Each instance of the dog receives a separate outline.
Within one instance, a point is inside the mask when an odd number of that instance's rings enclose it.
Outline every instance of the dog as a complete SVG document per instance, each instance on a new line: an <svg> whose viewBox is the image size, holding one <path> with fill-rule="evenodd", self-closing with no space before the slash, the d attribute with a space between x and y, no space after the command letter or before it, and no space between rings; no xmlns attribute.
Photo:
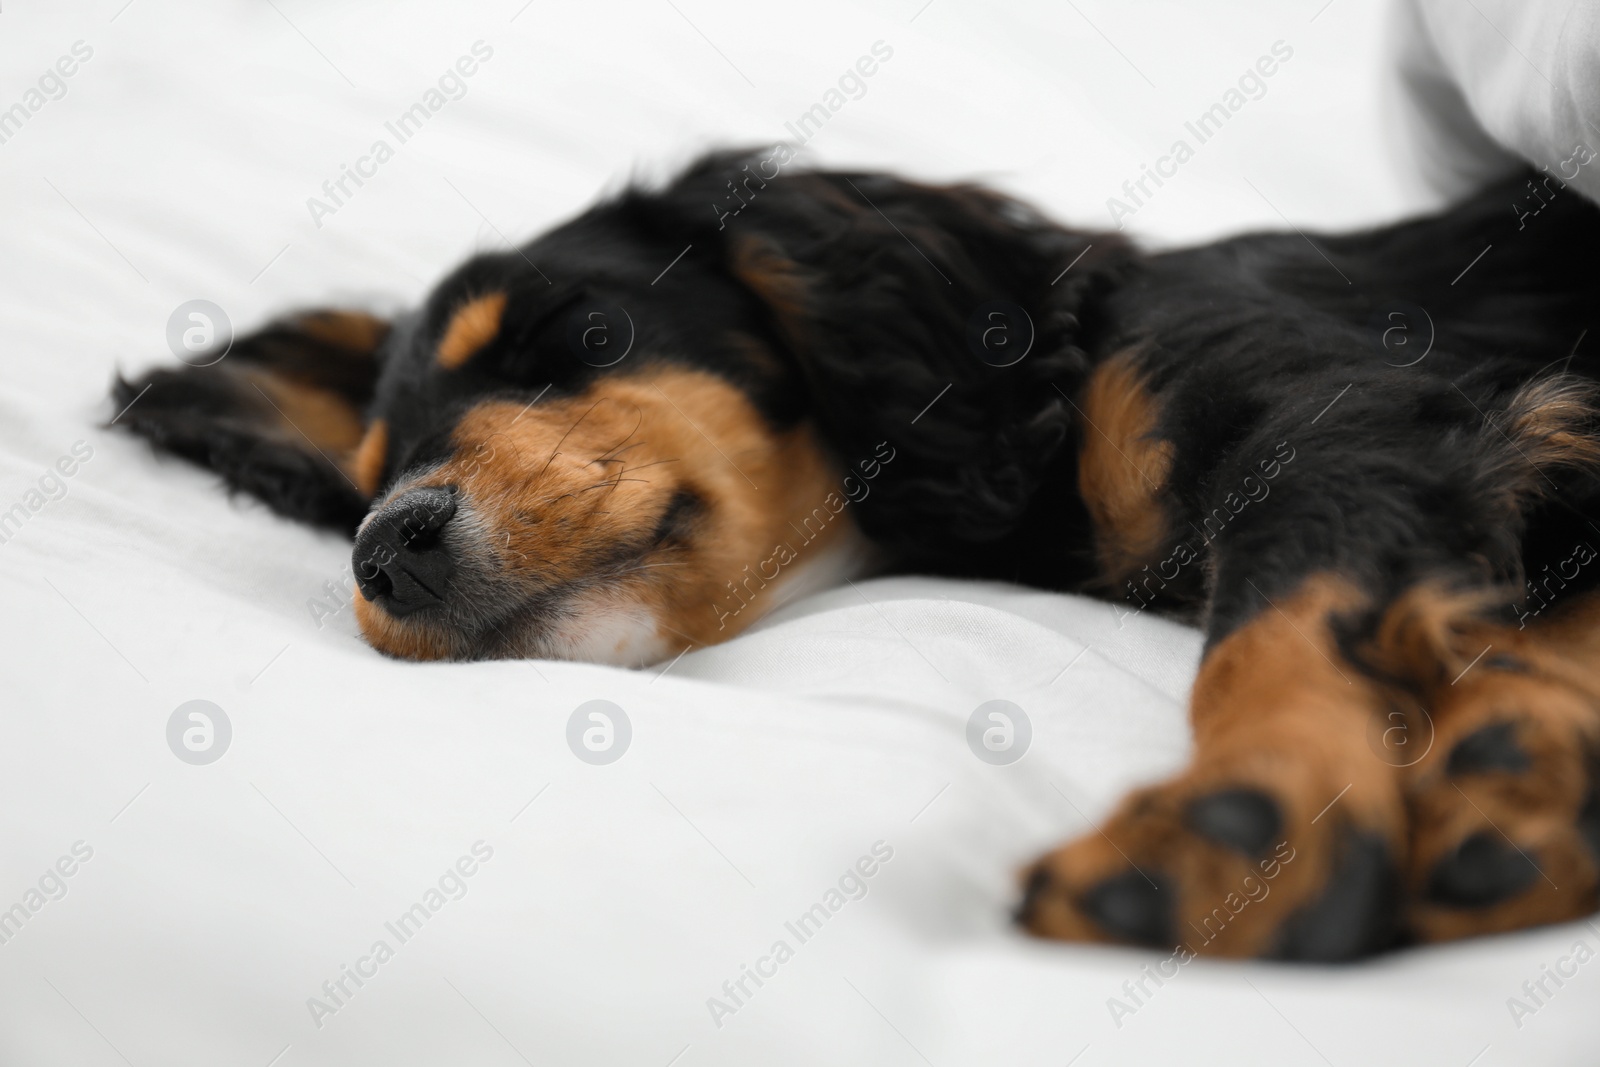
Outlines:
<svg viewBox="0 0 1600 1067"><path fill-rule="evenodd" d="M1153 255L1113 232L1075 231L982 187L924 185L880 174L801 171L782 149L711 154L659 188L630 188L521 248L473 256L412 311L387 320L347 309L298 313L234 341L217 359L114 384L121 424L292 518L353 533L357 621L374 648L401 658L563 657L636 665L731 637L788 595L878 569L1009 580L1108 597L1119 615L1150 608L1192 619L1207 636L1191 705L1196 750L1185 772L1130 796L1099 830L1046 855L1023 872L1016 921L1039 937L1174 947L1195 954L1325 961L1588 915L1600 888L1600 595L1600 432L1595 345L1582 343L1600 308L1600 211L1547 172L1522 174L1434 216L1348 235L1264 233Z"/></svg>

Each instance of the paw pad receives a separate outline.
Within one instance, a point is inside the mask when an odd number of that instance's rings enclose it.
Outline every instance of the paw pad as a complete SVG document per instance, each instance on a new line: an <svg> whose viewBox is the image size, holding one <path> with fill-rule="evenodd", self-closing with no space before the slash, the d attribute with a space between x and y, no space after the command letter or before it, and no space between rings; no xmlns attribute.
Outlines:
<svg viewBox="0 0 1600 1067"><path fill-rule="evenodd" d="M1032 919L1036 903L1049 887L1052 882L1049 873L1044 865L1040 864L1032 869L1027 875L1022 898L1012 915L1013 921L1019 925L1026 926Z"/></svg>
<svg viewBox="0 0 1600 1067"><path fill-rule="evenodd" d="M1211 841L1237 850L1250 857L1261 855L1272 844L1281 839L1283 821L1277 803L1264 793L1254 789L1234 788L1200 797L1190 802L1185 812L1186 822L1192 830Z"/></svg>
<svg viewBox="0 0 1600 1067"><path fill-rule="evenodd" d="M1600 789L1591 788L1578 817L1578 827L1580 835L1590 849L1597 864L1600 864Z"/></svg>
<svg viewBox="0 0 1600 1067"><path fill-rule="evenodd" d="M1450 776L1499 771L1510 773L1524 773L1531 768L1531 760L1528 754L1519 744L1516 737L1516 725L1511 722L1499 722L1480 728L1459 741L1450 752L1446 769Z"/></svg>
<svg viewBox="0 0 1600 1067"><path fill-rule="evenodd" d="M1137 870L1130 870L1098 884L1087 893L1082 904L1084 912L1109 934L1122 940L1150 946L1165 946L1172 940L1172 896L1163 879L1157 876L1148 877Z"/></svg>
<svg viewBox="0 0 1600 1067"><path fill-rule="evenodd" d="M1426 889L1428 898L1442 904L1465 907L1481 907L1499 902L1523 890L1539 876L1539 869L1532 859L1510 844L1487 833L1477 833L1470 836L1434 868Z"/></svg>
<svg viewBox="0 0 1600 1067"><path fill-rule="evenodd" d="M1394 943L1395 917L1399 891L1398 874L1384 840L1373 834L1346 829L1339 834L1334 868L1319 897L1293 915L1283 929L1277 954L1278 958L1322 962L1351 960L1383 949Z"/></svg>

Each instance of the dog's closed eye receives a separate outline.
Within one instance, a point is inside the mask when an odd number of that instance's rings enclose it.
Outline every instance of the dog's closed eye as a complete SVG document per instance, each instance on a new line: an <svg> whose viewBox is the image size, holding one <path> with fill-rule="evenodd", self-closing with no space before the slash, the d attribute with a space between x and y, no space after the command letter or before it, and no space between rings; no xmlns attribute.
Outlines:
<svg viewBox="0 0 1600 1067"><path fill-rule="evenodd" d="M650 543L655 547L674 542L685 542L698 522L705 512L705 504L698 494L688 489L680 489L674 493L653 532Z"/></svg>

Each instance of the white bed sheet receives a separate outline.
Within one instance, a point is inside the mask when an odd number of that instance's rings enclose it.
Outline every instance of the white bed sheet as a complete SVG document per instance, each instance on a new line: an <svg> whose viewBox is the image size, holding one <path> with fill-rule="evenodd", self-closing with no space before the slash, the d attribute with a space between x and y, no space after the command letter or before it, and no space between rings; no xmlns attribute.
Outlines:
<svg viewBox="0 0 1600 1067"><path fill-rule="evenodd" d="M164 360L166 317L185 299L213 299L244 329L278 309L336 298L379 308L403 305L467 252L538 231L632 173L662 174L703 146L775 140L878 40L894 54L806 147L812 161L990 180L1088 226L1109 225L1108 203L1278 41L1293 50L1260 93L1123 222L1155 244L1197 239L1256 225L1345 226L1430 205L1423 181L1391 160L1380 74L1384 12L1373 0L1209 4L826 2L767 7L703 0L618 5L110 1L3 11L0 107L10 107L79 41L93 53L0 146L0 191L8 208L0 271L0 511L22 500L75 444L93 453L0 549L1 620L0 906L28 912L0 946L0 1065L812 1064L1593 1064L1597 964L1519 1020L1507 1001L1596 929L1581 924L1412 952L1342 969L1194 963L1118 1019L1108 1002L1162 954L1031 943L1005 923L1014 867L1102 814L1126 787L1176 768L1187 752L1182 701L1200 652L1198 634L1146 615L1119 622L1104 604L998 586L911 579L875 580L794 603L736 642L687 655L663 674L559 663L397 664L358 642L345 600L324 590L347 570L348 546L221 495L213 477L102 428L109 377ZM336 212L314 221L306 203L480 39L494 54L443 109ZM990 698L1025 707L1036 734L1024 759L1001 768L978 761L964 742L967 715ZM634 738L619 762L591 767L565 744L568 715L594 698L625 708ZM166 724L178 705L199 698L224 708L234 735L220 761L194 767L169 751ZM876 846L890 858L804 942L786 928ZM404 942L387 928L461 859L473 871ZM349 965L371 972L336 1003L322 989ZM773 973L735 1002L722 986L756 965ZM381 939L393 958L361 964ZM762 964L780 939L794 956Z"/></svg>

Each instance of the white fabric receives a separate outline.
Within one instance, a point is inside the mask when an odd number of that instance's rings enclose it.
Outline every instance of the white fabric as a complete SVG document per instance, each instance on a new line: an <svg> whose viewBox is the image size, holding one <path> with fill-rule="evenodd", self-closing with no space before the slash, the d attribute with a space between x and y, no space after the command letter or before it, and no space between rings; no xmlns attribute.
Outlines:
<svg viewBox="0 0 1600 1067"><path fill-rule="evenodd" d="M1506 1001L1595 930L1578 925L1416 951L1338 970L1195 962L1120 1020L1107 1004L1163 954L1031 943L1008 928L1012 871L1043 848L1086 829L1127 787L1179 767L1187 749L1182 700L1200 651L1195 632L1144 615L1119 623L1104 604L1010 588L907 579L866 582L796 603L737 642L687 655L664 674L545 662L415 665L383 659L358 642L343 593L349 546L223 496L214 477L101 428L110 374L166 361L166 318L183 300L213 299L244 329L276 310L314 302L403 305L471 249L534 233L633 173L660 174L705 145L774 140L881 39L894 53L807 146L812 161L989 180L1088 226L1108 226L1108 203L1281 40L1294 54L1126 223L1162 244L1258 226L1343 226L1389 218L1430 201L1385 147L1378 3L1018 4L809 2L780 8L718 0L625 4L340 4L108 0L98 4L5 7L0 107L9 107L81 39L93 54L0 145L0 191L8 207L1 267L0 512L22 501L61 456L73 473L0 549L5 735L0 748L0 910L52 892L0 946L0 1064L11 1065L812 1064L1592 1064L1596 963L1518 1021ZM306 205L480 39L494 50L466 86L318 228ZM989 699L1014 700L1032 718L1032 749L1011 767L980 763L964 741L968 714ZM600 698L626 709L632 747L608 767L581 763L564 741L573 709ZM219 762L189 766L167 747L168 718L196 698L224 708L234 736ZM307 1003L382 938L396 951L319 1028ZM707 1004L782 938L795 952L718 1027ZM862 859L872 878L804 944L785 930ZM474 871L404 945L386 929L457 862Z"/></svg>
<svg viewBox="0 0 1600 1067"><path fill-rule="evenodd" d="M1407 92L1402 98L1404 144L1413 151L1421 173L1446 195L1455 197L1528 161L1555 179L1540 195L1547 197L1564 182L1600 200L1600 10L1584 0L1476 0L1464 5L1458 0L1402 0L1397 9L1394 39L1399 46L1397 72ZM1536 211L1539 203L1531 201L1518 211Z"/></svg>

